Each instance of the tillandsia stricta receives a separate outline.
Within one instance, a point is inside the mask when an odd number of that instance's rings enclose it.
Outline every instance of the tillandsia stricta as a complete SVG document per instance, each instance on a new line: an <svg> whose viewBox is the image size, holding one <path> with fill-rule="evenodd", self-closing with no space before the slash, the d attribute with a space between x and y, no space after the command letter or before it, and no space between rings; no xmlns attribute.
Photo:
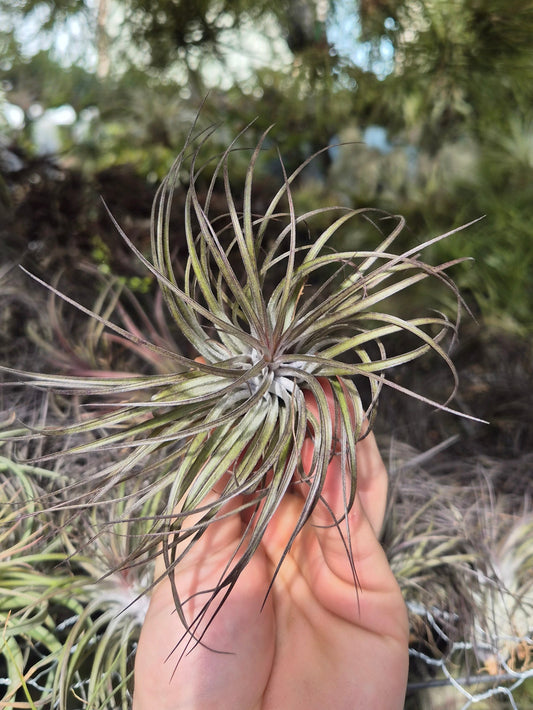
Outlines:
<svg viewBox="0 0 533 710"><path fill-rule="evenodd" d="M420 251L449 234L441 235L398 255L390 250L405 222L372 209L319 208L298 216L293 203L293 185L309 161L288 175L280 158L281 185L261 215L254 213L254 174L269 132L264 133L251 153L239 202L235 197L229 170L237 139L218 157L200 166L199 158L211 131L190 137L155 196L151 222L151 261L144 257L117 225L122 237L156 280L174 324L192 351L191 357L149 341L62 295L65 299L127 341L175 364L174 371L150 375L83 377L21 373L37 386L83 396L85 403L103 400L107 406L100 414L62 429L49 428L45 433L85 437L61 456L107 451L111 461L82 481L71 481L56 506L73 510L108 504L124 484L137 481L125 495L124 517L140 515L147 498L164 493L165 503L158 514L146 520L146 534L125 564L162 549L168 575L173 583L173 572L214 520L224 514L224 505L238 497L249 508L250 522L233 559L208 597L200 617L218 595L223 601L250 560L285 493L297 483L305 492L300 518L287 542L286 553L319 501L331 456L337 451L350 481L344 491L344 513L350 510L356 493L356 445L372 425L381 388L389 382L386 372L432 351L442 358L457 385L456 371L442 343L447 335L455 333L461 301L447 270L457 261L431 266L420 260ZM402 292L429 278L452 293L458 305L456 321L436 312L405 319L385 309ZM178 270L172 260L171 209L176 189L185 189L184 224L188 254L186 264ZM378 246L367 250L335 252L329 244L358 219L369 223L377 236ZM301 452L306 437L311 437L315 449L309 466L304 469ZM302 239L318 216L322 225L327 214L332 220L311 240ZM402 333L408 346L400 353L389 354L387 342ZM222 192L228 213L213 217L215 199ZM187 628L181 600L174 585L177 610ZM358 384L361 377L370 385L366 402ZM343 518L331 521L344 536ZM188 174L187 186L182 188L183 174ZM448 400L438 406L449 411Z"/></svg>

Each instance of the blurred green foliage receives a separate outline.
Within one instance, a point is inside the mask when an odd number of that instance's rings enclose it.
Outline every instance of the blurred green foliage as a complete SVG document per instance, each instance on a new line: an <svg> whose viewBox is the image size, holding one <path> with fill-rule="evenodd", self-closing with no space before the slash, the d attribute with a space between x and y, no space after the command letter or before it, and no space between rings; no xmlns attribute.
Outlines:
<svg viewBox="0 0 533 710"><path fill-rule="evenodd" d="M36 103L44 110L69 104L78 116L75 124L61 128L61 157L90 175L124 163L153 183L163 177L180 147L205 96L199 127L220 122L219 147L250 121L256 120L249 141L274 122L273 141L280 143L288 171L327 144L346 141L354 143L321 153L295 186L295 200L305 208L323 199L326 204L371 205L406 215L412 231L420 240L485 214L485 221L434 248L436 260L471 255L476 262L459 267L456 275L473 310L492 323L525 333L533 329L533 242L531 224L533 197L533 66L533 2L529 0L347 0L277 0L273 3L232 0L217 2L94 0L0 0L2 21L0 77L4 100L23 109L23 127L11 129L3 119L3 129L11 142L35 151ZM261 162L265 187L282 169L271 151ZM347 235L342 238L353 243L357 235ZM376 143L376 128L383 132Z"/></svg>

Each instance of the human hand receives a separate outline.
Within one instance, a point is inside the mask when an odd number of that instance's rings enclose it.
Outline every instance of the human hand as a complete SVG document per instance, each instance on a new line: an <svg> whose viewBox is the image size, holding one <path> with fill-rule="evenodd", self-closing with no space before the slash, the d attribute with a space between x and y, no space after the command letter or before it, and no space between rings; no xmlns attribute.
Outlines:
<svg viewBox="0 0 533 710"><path fill-rule="evenodd" d="M403 598L377 537L383 521L387 489L387 474L372 433L357 444L358 491L347 521L358 583L356 588L348 554L338 528L332 525L331 510L338 519L344 511L340 455L332 458L322 494L328 506L320 502L286 555L263 607L264 596L302 509L303 497L297 490L285 496L268 527L260 545L217 614L211 619L200 644L192 643L189 651L176 662L176 644L185 631L176 611L170 581L166 578L154 588L137 650L133 710L299 710L323 710L331 706L341 710L402 710L404 702L408 662L408 622ZM189 599L184 611L191 622L204 603L197 593L214 588L229 563L242 536L245 523L237 513L210 525L176 571L175 580L181 599ZM313 443L308 438L301 453L304 466L311 460ZM165 571L160 559L155 575ZM308 407L315 407L309 396Z"/></svg>

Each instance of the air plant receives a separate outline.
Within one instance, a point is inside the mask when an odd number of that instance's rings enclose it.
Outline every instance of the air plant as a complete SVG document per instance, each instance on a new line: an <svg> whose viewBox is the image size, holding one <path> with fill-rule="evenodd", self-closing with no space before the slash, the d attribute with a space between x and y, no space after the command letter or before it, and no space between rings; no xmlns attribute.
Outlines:
<svg viewBox="0 0 533 710"><path fill-rule="evenodd" d="M69 615L82 608L72 591L75 578L66 565L60 572L58 568L67 558L57 538L50 535L52 523L50 516L42 513L38 501L42 493L37 481L55 476L53 472L13 462L10 458L0 457L0 708L39 708L48 703L62 643L56 632L55 614ZM0 446L21 432L7 429L0 433Z"/></svg>
<svg viewBox="0 0 533 710"><path fill-rule="evenodd" d="M532 587L532 516L529 508L523 506L528 497L520 493L518 475L509 472L509 461L485 456L467 459L443 455L441 450L458 438L454 437L421 454L405 444L392 442L390 458L391 493L383 544L407 604L410 620L411 690L409 708L433 707L433 696L438 697L439 706L466 708L479 703L483 708L490 697L503 696L501 707L520 708L520 686L533 676L532 661L533 600ZM519 492L497 494L494 485L505 471L507 481ZM519 474L529 470L524 460Z"/></svg>
<svg viewBox="0 0 533 710"><path fill-rule="evenodd" d="M477 610L473 594L478 582L477 569L484 565L484 555L472 541L466 521L478 491L474 478L467 485L457 477L456 471L438 471L438 454L457 438L453 437L430 450L422 453L396 441L391 445L390 462L391 493L387 512L383 543L392 569L399 583L409 611L413 644L439 657L443 651L449 651L454 641L470 636L475 623Z"/></svg>
<svg viewBox="0 0 533 710"><path fill-rule="evenodd" d="M149 365L159 373L175 371L175 363L168 363L161 355L109 331L101 321L93 318L79 331L77 340L72 338L72 329L76 325L66 321L63 309L64 303L51 292L44 315L38 326L30 323L27 329L28 338L38 346L41 352L46 353L48 361L63 372L80 376L104 376L106 372L111 377L129 373ZM152 343L178 350L166 323L162 306L161 293L156 294L152 312L145 311L132 291L118 278L103 275L97 268L89 264L83 264L79 267L101 286L98 296L92 307L93 313L101 316L103 321L113 315L128 332L141 338L146 333ZM53 287L58 288L59 279L55 279Z"/></svg>
<svg viewBox="0 0 533 710"><path fill-rule="evenodd" d="M287 543L287 551L320 500L330 457L338 451L349 479L343 503L347 514L354 501L357 480L355 447L373 425L378 398L384 385L404 389L387 378L388 371L431 352L439 356L451 372L452 391L445 403L428 402L446 411L457 384L454 366L443 344L447 336L455 336L461 303L456 287L447 272L457 261L431 266L420 258L421 251L458 230L438 236L402 253L393 253L393 244L404 228L404 219L372 209L320 208L298 215L293 207L292 188L309 160L288 176L281 160L282 184L261 215L254 214L254 172L268 136L268 130L252 150L241 197L237 201L230 175L231 157L242 134L219 157L199 167L198 155L211 133L190 136L155 197L151 222L151 260L146 259L117 224L122 237L156 281L181 342L182 352L119 325L101 310L93 312L52 287L48 288L124 341L166 363L165 372L153 374L54 375L9 371L38 387L77 396L91 415L66 427L47 427L44 435L82 436L81 443L61 452L61 456L109 455L109 462L63 488L59 498L46 503L51 508L76 513L92 507L102 510L123 500L122 518L142 517L145 504L156 496L163 502L145 523L148 533L129 556L129 564L156 555L161 544L168 574L173 585L173 571L231 499L242 495L250 511L250 525L240 544L240 555L224 573L200 615L219 594L225 598L254 553L283 496L296 481L306 493L300 517ZM395 305L400 294L428 280L452 294L458 305L455 320L433 310L410 318L397 315ZM173 264L170 220L173 197L188 172L183 220L188 256L185 266ZM379 245L368 249L335 251L331 246L339 233L369 225ZM314 452L310 466L304 469L300 454L306 436L313 438ZM226 215L214 215L214 197L219 188L225 197ZM314 235L312 226L317 218L322 226L328 214L330 224ZM177 609L185 625L182 604L175 588ZM207 503L206 496L216 487L221 492ZM331 520L344 536L343 520ZM193 513L197 513L194 527L185 520ZM331 408L325 393L326 382L331 390ZM360 383L369 383L367 400ZM402 390L427 402L422 395Z"/></svg>
<svg viewBox="0 0 533 710"><path fill-rule="evenodd" d="M479 571L480 577L479 591L476 598L483 615L484 623L477 623L474 633L478 654L484 661L489 672L496 674L511 669L515 672L532 669L533 643L533 551L531 545L533 526L533 516L530 512L521 516L494 515L489 517L488 538L495 541L487 550L487 569Z"/></svg>
<svg viewBox="0 0 533 710"><path fill-rule="evenodd" d="M151 518L160 506L157 494L146 502L139 518L119 522L125 502L120 500L106 510L107 524L98 508L93 508L73 527L54 511L43 511L39 503L43 496L38 484L39 480L58 476L49 470L22 465L0 455L0 708L36 708L45 707L67 710L81 699L88 710L106 707L131 708L131 691L132 659L148 603L143 593L153 575L151 561L138 559L131 565L130 554L145 533L144 521ZM21 435L19 430L0 431L0 445Z"/></svg>
<svg viewBox="0 0 533 710"><path fill-rule="evenodd" d="M107 524L98 508L92 508L83 519L83 523L62 536L70 562L84 574L77 592L84 603L78 614L72 616L64 638L52 689L52 706L62 710L69 708L74 696L82 700L87 710L98 710L105 707L128 709L131 705L133 659L142 624L148 607L148 601L144 593L153 575L153 566L148 559L140 559L136 556L135 564L131 564L130 555L134 552L140 538L146 535L145 520L151 520L160 506L157 494L146 502L137 519L122 520L126 499L116 501L105 512Z"/></svg>

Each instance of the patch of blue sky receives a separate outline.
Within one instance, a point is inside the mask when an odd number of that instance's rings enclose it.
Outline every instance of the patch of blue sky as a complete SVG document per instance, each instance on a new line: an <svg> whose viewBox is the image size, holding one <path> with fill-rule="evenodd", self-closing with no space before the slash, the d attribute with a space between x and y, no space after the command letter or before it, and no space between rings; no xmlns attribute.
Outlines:
<svg viewBox="0 0 533 710"><path fill-rule="evenodd" d="M338 56L367 71L373 71L381 80L393 71L394 53L392 42L384 35L377 43L361 41L361 26L359 16L353 0L343 0L335 4L334 10L329 14L326 29L328 39ZM390 23L386 21L384 26L390 28Z"/></svg>

